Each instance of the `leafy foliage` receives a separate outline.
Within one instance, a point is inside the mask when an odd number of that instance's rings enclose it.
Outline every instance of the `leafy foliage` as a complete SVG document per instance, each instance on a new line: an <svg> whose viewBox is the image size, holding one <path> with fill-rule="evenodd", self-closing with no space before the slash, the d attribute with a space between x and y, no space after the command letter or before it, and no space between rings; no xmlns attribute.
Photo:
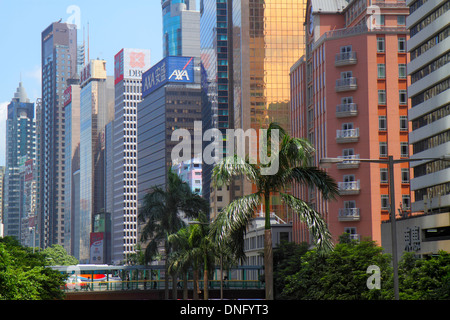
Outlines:
<svg viewBox="0 0 450 320"><path fill-rule="evenodd" d="M55 244L41 251L42 255L43 254L47 264L52 266L56 265L65 266L75 265L79 263L79 261L74 257L68 254L66 250L65 250L63 246Z"/></svg>
<svg viewBox="0 0 450 320"><path fill-rule="evenodd" d="M65 293L60 289L64 284L65 276L47 267L47 262L44 254L38 252L33 254L31 249L22 247L14 238L6 237L0 240L0 300L47 300L62 299Z"/></svg>

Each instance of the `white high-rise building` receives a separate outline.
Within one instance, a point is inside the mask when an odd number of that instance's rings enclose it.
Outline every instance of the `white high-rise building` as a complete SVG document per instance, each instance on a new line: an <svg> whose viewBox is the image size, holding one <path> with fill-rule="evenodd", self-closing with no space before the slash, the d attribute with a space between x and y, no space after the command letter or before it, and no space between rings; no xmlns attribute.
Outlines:
<svg viewBox="0 0 450 320"><path fill-rule="evenodd" d="M415 0L406 0L411 12L406 21L407 26L410 31L410 38L407 43L407 47L410 54L410 62L407 67L408 73L411 78L411 83L408 89L408 95L411 100L411 108L408 113L409 119L412 123L412 130L409 135L409 141L413 149L413 154L410 158L440 158L450 154L450 62L450 24L449 2L444 0L431 1ZM434 160L432 161L415 161L410 163L414 169L414 177L411 181L411 189L415 196L415 201L412 205L412 211L423 211L448 212L450 208L450 161Z"/></svg>
<svg viewBox="0 0 450 320"><path fill-rule="evenodd" d="M127 259L128 255L135 252L135 247L138 242L138 229L137 217L138 213L137 200L137 105L141 101L142 93L141 87L142 73L150 68L150 50L124 48L115 55L115 111L114 124L112 129L113 143L113 150L112 154L113 162L113 192L106 193L113 196L112 201L105 201L112 204L112 208L106 208L111 211L112 223L112 262L116 264L122 262Z"/></svg>

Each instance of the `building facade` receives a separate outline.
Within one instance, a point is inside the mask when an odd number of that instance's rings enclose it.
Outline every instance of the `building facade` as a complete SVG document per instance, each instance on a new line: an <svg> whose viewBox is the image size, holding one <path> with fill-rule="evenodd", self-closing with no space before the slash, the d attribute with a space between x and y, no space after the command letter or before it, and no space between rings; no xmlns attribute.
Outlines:
<svg viewBox="0 0 450 320"><path fill-rule="evenodd" d="M135 252L135 247L138 242L137 215L137 106L142 96L142 74L150 68L150 50L124 48L115 55L115 113L112 128L112 176L111 207L106 210L111 213L112 223L113 251L112 256L113 261L118 262L123 261L130 254Z"/></svg>
<svg viewBox="0 0 450 320"><path fill-rule="evenodd" d="M202 195L202 162L200 158L193 158L179 163L173 166L172 170L179 175L181 179L189 185L193 193L197 194Z"/></svg>
<svg viewBox="0 0 450 320"><path fill-rule="evenodd" d="M142 75L142 101L138 104L137 113L138 123L137 127L138 185L138 202L142 201L143 197L152 187L157 186L164 188L168 171L172 166L195 157L194 134L194 127L196 120L200 124L201 118L200 62L198 58L190 57L167 57L160 61ZM186 147L185 153L181 152L180 144ZM174 146L178 146L179 150L172 153ZM178 129L186 129L181 131L174 132ZM201 153L201 144L199 149Z"/></svg>
<svg viewBox="0 0 450 320"><path fill-rule="evenodd" d="M64 205L65 219L65 235L64 246L67 252L72 254L75 251L74 246L73 236L78 233L75 229L74 222L79 218L79 211L74 210L79 207L79 202L78 205L74 199L79 199L79 185L75 183L74 174L79 171L80 165L80 92L80 88L79 84L72 84L67 87L64 93L65 125L65 194Z"/></svg>
<svg viewBox="0 0 450 320"><path fill-rule="evenodd" d="M412 124L412 130L409 136L413 154L410 158L439 158L450 154L450 67L448 63L450 55L449 20L450 14L448 10L450 5L447 1L432 1L434 2L408 0L409 14L406 22L410 35L407 45L411 60L408 64L408 73L411 79L411 84L408 88L408 95L411 101L411 107L408 116ZM441 212L450 212L450 161L436 160L430 161L415 161L411 163L414 173L414 177L411 182L411 188L415 197L412 207L413 211L422 212L436 211Z"/></svg>
<svg viewBox="0 0 450 320"><path fill-rule="evenodd" d="M328 172L338 184L340 197L335 201L325 202L315 190L294 186L294 193L310 203L325 217L335 242L345 232L357 239L368 237L381 244L381 222L389 219L389 177L387 163L368 163L357 159L371 159L385 161L390 154L396 159L407 159L410 155L408 140L409 127L407 116L409 106L406 92L408 84L406 69L408 58L406 50L407 33L405 22L408 11L403 2L385 2L374 9L369 2L356 0L350 2L318 1L312 0L308 2L306 18L306 53L291 69L291 103L293 136L307 138L315 146L315 165L319 165L320 158L343 158L343 163L329 167ZM396 205L403 215L410 213L409 164L405 162L394 167ZM294 239L298 242L311 240L303 225L294 217Z"/></svg>
<svg viewBox="0 0 450 320"><path fill-rule="evenodd" d="M163 36L163 57L172 56L191 56L198 57L200 49L199 44L200 32L199 21L200 13L196 9L196 0L162 0Z"/></svg>
<svg viewBox="0 0 450 320"><path fill-rule="evenodd" d="M304 52L304 24L305 1L275 1L265 2L249 0L211 1L203 0L201 4L201 46L205 80L203 86L209 90L204 93L209 104L204 103L204 124L222 130L231 129L258 129L267 127L270 122L277 122L290 133L289 103L290 95L289 69ZM208 167L204 166L204 193L212 192L209 196L211 204L211 216L213 216L232 199L254 191L249 183L243 180L236 180L224 190L213 190L209 184L211 179ZM271 207L279 215L284 217L288 214L275 194ZM225 199L224 194L227 199L221 203L217 199ZM234 151L225 149L225 154Z"/></svg>
<svg viewBox="0 0 450 320"><path fill-rule="evenodd" d="M24 87L19 82L19 86L11 102L8 106L8 110L6 124L6 157L4 193L4 211L3 215L4 231L4 235L13 237L24 244L29 245L22 242L24 232L28 233L28 227L25 231L22 224L23 220L35 215L35 207L31 201L32 192L35 196L35 186L32 175L32 167L35 160L36 149L35 146L35 116L34 103L30 102L28 98ZM26 164L31 167L25 172ZM25 173L30 172L27 176L25 181Z"/></svg>
<svg viewBox="0 0 450 320"><path fill-rule="evenodd" d="M233 71L232 66L231 42L232 32L230 20L231 14L232 1L200 1L200 25L201 35L200 44L202 67L202 119L203 133L212 128L220 130L221 134L225 137L227 129L232 129L234 125L232 102L233 101L232 78ZM218 212L229 202L232 195L233 187L214 188L211 179L213 164L205 163L202 164L203 197L209 200L210 204L210 219L214 219ZM220 156L226 157L227 150L225 148ZM211 142L205 142L203 149Z"/></svg>
<svg viewBox="0 0 450 320"><path fill-rule="evenodd" d="M67 80L76 74L77 66L77 32L76 25L56 22L51 24L41 34L42 57L41 61L42 73L42 99L39 114L39 148L38 152L39 156L38 180L39 192L39 222L40 246L45 248L55 244L64 245L64 204L65 186L64 179L65 151L64 142L65 138L64 119L64 101L63 97L66 86Z"/></svg>
<svg viewBox="0 0 450 320"><path fill-rule="evenodd" d="M91 60L88 65L84 68L80 75L80 173L79 177L80 181L80 206L78 219L74 221L74 231L79 230L73 237L74 245L79 247L72 253L81 261L89 261L90 247L90 234L92 231L92 223L93 215L105 210L105 168L104 164L105 160L105 128L107 124L112 121L114 108L114 78L106 75L106 61L102 60Z"/></svg>

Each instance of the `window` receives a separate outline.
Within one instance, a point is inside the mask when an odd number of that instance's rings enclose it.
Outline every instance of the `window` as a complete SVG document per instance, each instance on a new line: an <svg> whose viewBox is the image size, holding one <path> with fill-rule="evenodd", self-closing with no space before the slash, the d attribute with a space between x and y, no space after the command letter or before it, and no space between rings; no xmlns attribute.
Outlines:
<svg viewBox="0 0 450 320"><path fill-rule="evenodd" d="M379 118L379 130L382 131L386 131L387 129L387 123L386 116L381 116L377 117Z"/></svg>
<svg viewBox="0 0 450 320"><path fill-rule="evenodd" d="M354 155L354 149L352 148L348 148L350 149L343 149L342 151L342 155L345 157L349 157L353 155Z"/></svg>
<svg viewBox="0 0 450 320"><path fill-rule="evenodd" d="M386 104L386 92L383 88L382 90L378 90L378 103L379 105L383 105Z"/></svg>
<svg viewBox="0 0 450 320"><path fill-rule="evenodd" d="M385 66L385 64L379 64L378 63L377 68L378 79L385 79L386 75Z"/></svg>
<svg viewBox="0 0 450 320"><path fill-rule="evenodd" d="M387 157L387 143L385 142L380 142L379 145L380 157Z"/></svg>
<svg viewBox="0 0 450 320"><path fill-rule="evenodd" d="M402 142L400 143L401 153L401 157L408 157L409 155L409 144L406 142Z"/></svg>
<svg viewBox="0 0 450 320"><path fill-rule="evenodd" d="M398 26L402 26L406 25L406 16L402 15L398 15L400 16L397 16L397 24Z"/></svg>
<svg viewBox="0 0 450 320"><path fill-rule="evenodd" d="M408 120L407 116L400 116L400 131L408 131Z"/></svg>
<svg viewBox="0 0 450 320"><path fill-rule="evenodd" d="M399 90L399 104L404 105L408 104L407 103L407 91L405 90Z"/></svg>
<svg viewBox="0 0 450 320"><path fill-rule="evenodd" d="M402 209L405 210L409 210L411 206L410 196L408 195L402 195Z"/></svg>
<svg viewBox="0 0 450 320"><path fill-rule="evenodd" d="M377 52L382 53L380 52L385 52L385 38L383 37L377 37Z"/></svg>
<svg viewBox="0 0 450 320"><path fill-rule="evenodd" d="M406 52L406 37L399 37L398 40L398 52Z"/></svg>
<svg viewBox="0 0 450 320"><path fill-rule="evenodd" d="M341 104L348 104L353 103L353 97L345 97L341 98Z"/></svg>
<svg viewBox="0 0 450 320"><path fill-rule="evenodd" d="M384 183L382 184L388 183L388 169L386 168L380 168L380 183Z"/></svg>
<svg viewBox="0 0 450 320"><path fill-rule="evenodd" d="M384 210L389 210L389 196L387 195L381 195L381 209Z"/></svg>
<svg viewBox="0 0 450 320"><path fill-rule="evenodd" d="M402 168L401 171L401 183L409 183L409 169L407 168Z"/></svg>
<svg viewBox="0 0 450 320"><path fill-rule="evenodd" d="M376 16L375 14L375 18L376 20L377 26L384 26L385 24L385 16L381 14L377 14Z"/></svg>
<svg viewBox="0 0 450 320"><path fill-rule="evenodd" d="M353 129L353 123L343 123L342 126L342 130L349 130Z"/></svg>
<svg viewBox="0 0 450 320"><path fill-rule="evenodd" d="M407 75L407 68L406 64L399 64L398 66L399 74L399 78L402 79L406 79Z"/></svg>
<svg viewBox="0 0 450 320"><path fill-rule="evenodd" d="M347 79L352 78L352 71L344 71L346 72L341 72L341 79Z"/></svg>

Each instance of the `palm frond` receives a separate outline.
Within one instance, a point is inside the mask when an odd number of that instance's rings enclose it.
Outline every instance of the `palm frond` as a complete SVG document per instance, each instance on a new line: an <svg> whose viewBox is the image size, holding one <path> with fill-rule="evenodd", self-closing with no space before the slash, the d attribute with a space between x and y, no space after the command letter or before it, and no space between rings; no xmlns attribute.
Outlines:
<svg viewBox="0 0 450 320"><path fill-rule="evenodd" d="M229 183L234 176L244 175L247 179L256 184L258 183L259 172L255 165L252 164L236 155L223 158L213 169L212 179L215 186L219 187Z"/></svg>
<svg viewBox="0 0 450 320"><path fill-rule="evenodd" d="M227 205L218 215L211 225L211 229L210 230L213 241L221 242L225 243L230 236L235 236L239 235L242 236L242 233L246 228L249 222L254 216L255 212L259 206L261 201L261 197L260 193L253 193L236 199Z"/></svg>
<svg viewBox="0 0 450 320"><path fill-rule="evenodd" d="M287 169L283 173L282 180L285 185L295 182L300 184L304 184L310 187L314 187L318 188L325 200L326 199L335 199L338 194L338 187L336 183L332 177L328 175L328 173L316 167L296 167Z"/></svg>
<svg viewBox="0 0 450 320"><path fill-rule="evenodd" d="M299 219L305 223L310 232L314 239L318 252L325 253L333 250L333 245L331 239L331 235L329 231L328 227L325 221L322 217L320 213L310 207L306 202L291 195L283 193L280 193L283 202L288 206L298 215Z"/></svg>

